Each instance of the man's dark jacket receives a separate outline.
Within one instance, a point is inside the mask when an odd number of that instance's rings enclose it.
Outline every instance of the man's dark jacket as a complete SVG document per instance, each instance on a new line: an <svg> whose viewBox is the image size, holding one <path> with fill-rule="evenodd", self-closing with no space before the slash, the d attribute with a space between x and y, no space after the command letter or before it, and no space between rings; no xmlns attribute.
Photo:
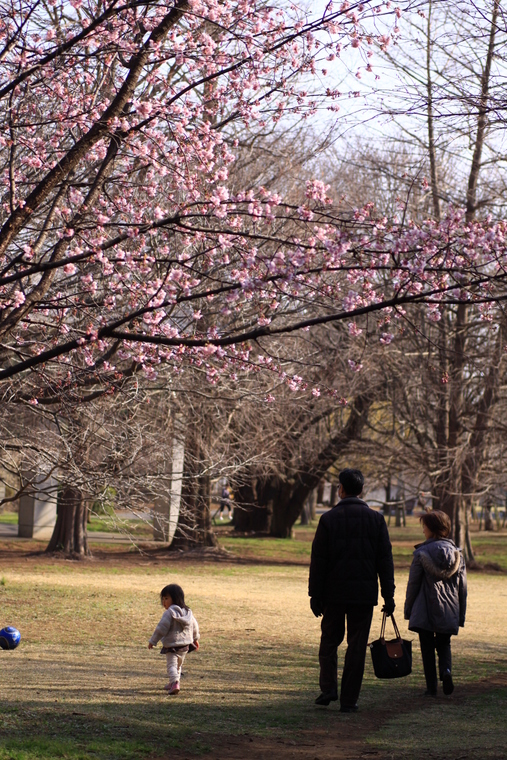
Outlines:
<svg viewBox="0 0 507 760"><path fill-rule="evenodd" d="M376 605L378 601L378 576L380 580L382 596L386 599L394 598L394 571L391 545L384 517L379 513L369 508L365 502L356 497L346 497L321 517L317 528L312 547L309 583L309 595L319 601L324 608L334 604L347 604Z"/></svg>

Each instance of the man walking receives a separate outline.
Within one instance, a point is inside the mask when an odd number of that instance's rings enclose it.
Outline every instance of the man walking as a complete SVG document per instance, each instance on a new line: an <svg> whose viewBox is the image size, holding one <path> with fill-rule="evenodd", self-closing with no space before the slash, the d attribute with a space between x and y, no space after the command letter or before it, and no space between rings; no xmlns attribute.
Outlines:
<svg viewBox="0 0 507 760"><path fill-rule="evenodd" d="M355 712L363 678L366 650L374 606L378 603L378 576L386 614L391 615L395 609L394 596L394 571L391 545L384 517L371 509L359 497L363 490L364 480L362 473L355 469L346 469L339 473L339 503L322 516L317 528L312 547L309 583L310 607L317 618L323 615L319 654L321 695L314 701L319 705L326 705L338 699L337 676L337 650L345 636L345 618L347 622L347 646L341 683L340 698L341 712Z"/></svg>

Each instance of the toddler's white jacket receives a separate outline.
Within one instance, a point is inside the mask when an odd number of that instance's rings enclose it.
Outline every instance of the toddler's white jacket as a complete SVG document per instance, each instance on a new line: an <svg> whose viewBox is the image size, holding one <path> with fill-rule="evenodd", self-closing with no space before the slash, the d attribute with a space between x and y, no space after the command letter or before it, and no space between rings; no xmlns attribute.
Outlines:
<svg viewBox="0 0 507 760"><path fill-rule="evenodd" d="M191 644L200 637L198 624L190 609L183 609L177 605L172 604L164 613L149 641L155 646L161 639L163 647L176 647L185 646Z"/></svg>

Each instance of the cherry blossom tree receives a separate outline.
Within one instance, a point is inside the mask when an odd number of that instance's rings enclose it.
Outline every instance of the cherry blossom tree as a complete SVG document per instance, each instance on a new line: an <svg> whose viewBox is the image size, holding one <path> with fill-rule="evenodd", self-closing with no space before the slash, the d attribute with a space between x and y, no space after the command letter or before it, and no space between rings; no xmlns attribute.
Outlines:
<svg viewBox="0 0 507 760"><path fill-rule="evenodd" d="M179 371L187 362L207 365L210 383L219 372L251 367L250 341L413 301L427 301L435 314L443 297L455 301L482 296L481 284L501 279L502 244L495 229L486 224L471 231L455 212L437 226L406 227L403 221L377 220L370 204L350 215L346 209L335 208L321 180L308 181L306 202L296 207L262 187L231 193L227 181L235 145L227 139L228 125L238 122L255 129L288 113L308 115L317 108L317 98L303 85L325 59L344 47L368 49L374 39L362 34L360 14L386 8L345 3L315 19L301 15L295 8L284 10L243 2L181 2L139 4L25 3L21 8L4 6L2 103L3 223L0 232L3 367L0 378L14 396L36 404L79 388L84 399L88 392L112 392L124 373L140 369L152 377L161 361ZM338 94L327 88L331 107ZM464 242L473 234L474 252Z"/></svg>
<svg viewBox="0 0 507 760"><path fill-rule="evenodd" d="M284 283L299 269L304 279L309 268L301 251L295 264L284 265L286 247L295 245L293 237L279 231L289 217L305 228L311 209L281 208L281 198L262 187L231 190L228 179L238 132L277 124L286 112L292 120L315 111L315 99L305 91L304 78L314 73L319 59L335 57L342 45L353 47L360 35L361 8L345 3L319 17L309 18L294 7L278 8L250 2L57 2L2 3L0 104L2 169L1 280L2 387L5 399L59 411L58 427L77 444L90 430L85 423L81 436L65 404L91 403L122 388L125 380L140 372L153 381L161 364L179 374L185 366L205 367L209 383L216 383L221 373L250 370L249 350L242 339L245 329L265 329L268 310L284 312L293 295ZM73 484L62 504L65 542L71 548L72 525L82 524L84 494ZM60 471L68 470L83 487L84 458L66 441L73 465L59 460ZM320 206L326 195L321 183L309 185L309 197ZM77 530L78 554L87 551ZM339 96L328 88L329 105ZM61 543L58 524L54 542ZM297 299L299 286L291 286Z"/></svg>
<svg viewBox="0 0 507 760"><path fill-rule="evenodd" d="M407 306L422 303L430 320L438 321L443 307L474 302L486 315L490 304L504 297L506 224L471 218L452 208L439 219L410 223L401 211L392 220L377 213L371 198L352 209L318 178L306 178L303 198L229 178L243 135L309 118L322 108L334 114L341 98L356 95L334 89L331 67L340 56L368 68L376 44L384 50L397 37L400 11L389 3L331 3L320 14L248 0L157 0L153 2L26 0L17 5L4 0L1 4L0 152L2 179L0 243L0 386L5 404L19 403L48 408L63 402L78 405L117 393L127 378L141 375L152 382L162 370L178 377L188 369L200 371L214 388L224 375L234 380L243 374L263 371L296 392L338 397L336 387L322 388L273 359L266 348L281 337L335 322L353 323L364 314L379 315L377 341L388 346ZM347 360L350 371L360 371L362 362L352 354Z"/></svg>

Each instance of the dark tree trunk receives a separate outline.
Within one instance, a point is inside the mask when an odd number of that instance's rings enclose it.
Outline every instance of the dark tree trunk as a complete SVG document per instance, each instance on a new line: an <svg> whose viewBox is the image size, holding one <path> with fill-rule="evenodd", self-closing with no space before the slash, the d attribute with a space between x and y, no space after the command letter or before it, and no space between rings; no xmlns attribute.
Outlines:
<svg viewBox="0 0 507 760"><path fill-rule="evenodd" d="M469 453L462 467L459 480L454 473L454 461L449 467L453 487L442 507L452 520L454 540L461 549L467 562L473 560L473 554L470 537L468 515L474 481L481 458L487 421L496 395L499 359L490 368L482 398L479 407L474 431L469 442ZM494 0L489 35L488 51L481 80L481 94L479 105L474 150L468 183L466 205L466 220L469 224L475 218L477 190L485 136L487 130L490 74L494 51L500 0ZM463 401L464 370L467 335L468 307L462 304L457 307L454 347L453 371L451 375L451 387L449 411L449 443L448 452L454 459L461 430L460 420ZM498 334L502 336L502 328Z"/></svg>
<svg viewBox="0 0 507 760"><path fill-rule="evenodd" d="M301 513L305 502L312 489L304 487L297 488L296 484L290 481L286 482L278 480L276 487L276 492L273 501L273 514L271 524L270 535L279 538L291 538L293 526ZM314 478L316 487L321 477L320 473Z"/></svg>
<svg viewBox="0 0 507 760"><path fill-rule="evenodd" d="M251 482L243 484L234 489L235 496L234 513L234 517L233 521L235 530L239 532L269 532L271 524L272 510L272 497L270 484L262 481L261 479L252 479Z"/></svg>
<svg viewBox="0 0 507 760"><path fill-rule="evenodd" d="M211 506L211 481L209 475L200 475L197 479L197 517L198 543L202 546L217 546L218 542L212 527Z"/></svg>
<svg viewBox="0 0 507 760"><path fill-rule="evenodd" d="M80 490L70 485L64 485L58 494L57 511L57 518L52 536L46 550L48 552L62 552L67 556L83 558L90 555L87 539L87 511L84 499Z"/></svg>
<svg viewBox="0 0 507 760"><path fill-rule="evenodd" d="M199 546L216 546L218 542L212 528L210 483L208 476L198 476L186 482L182 490L181 505L177 528L170 549L187 549Z"/></svg>
<svg viewBox="0 0 507 760"><path fill-rule="evenodd" d="M471 506L469 500L461 494L457 492L457 488L453 489L449 487L449 483L445 484L441 484L435 489L436 493L433 502L433 509L439 509L445 512L451 520L452 526L451 537L459 548L461 548L465 561L468 563L474 560L473 548L471 543L470 530L470 518Z"/></svg>
<svg viewBox="0 0 507 760"><path fill-rule="evenodd" d="M385 489L385 502L383 506L383 513L385 518L390 518L391 512L391 494L392 486L391 481L391 477L389 474Z"/></svg>
<svg viewBox="0 0 507 760"><path fill-rule="evenodd" d="M491 506L487 505L484 509L484 531L494 531L494 524L491 512Z"/></svg>
<svg viewBox="0 0 507 760"><path fill-rule="evenodd" d="M185 452L180 512L177 526L171 549L187 549L199 546L217 546L217 540L212 528L211 505L211 485L210 478L206 473L206 465L200 444L194 435L194 431L190 431L185 444Z"/></svg>
<svg viewBox="0 0 507 760"><path fill-rule="evenodd" d="M452 528L451 537L463 551L466 559L466 548L469 544L468 529L468 521L466 517L466 502L463 498L463 490L462 467L459 463L457 453L462 442L463 426L462 422L464 400L463 396L468 322L468 307L461 303L456 310L454 329L454 335L452 339L452 358L449 362L446 355L442 360L442 372L444 367L449 367L449 377L448 396L444 391L440 394L442 414L440 418L440 427L437 433L439 475L433 489L433 508L443 510L451 520Z"/></svg>
<svg viewBox="0 0 507 760"><path fill-rule="evenodd" d="M297 476L292 480L280 483L277 490L277 495L273 502L273 514L270 535L281 538L290 538L292 534L292 528L301 513L305 501L313 490L317 488L320 481L328 470L346 449L350 442L358 438L367 419L372 400L368 393L357 397L350 405L350 412L349 417L343 429L333 438L329 440L325 448L311 461L307 463L305 467L301 466Z"/></svg>
<svg viewBox="0 0 507 760"><path fill-rule="evenodd" d="M291 538L294 524L300 516L305 502L309 496L318 486L327 471L344 451L351 441L358 438L366 421L373 398L368 393L357 397L349 406L350 411L348 419L344 427L335 437L330 439L324 449L310 461L301 463L298 472L294 474L289 473L285 478L275 475L268 479L257 477L253 472L249 481L233 488L236 495L234 524L236 530L244 532L251 531L268 530L271 536L279 538Z"/></svg>

